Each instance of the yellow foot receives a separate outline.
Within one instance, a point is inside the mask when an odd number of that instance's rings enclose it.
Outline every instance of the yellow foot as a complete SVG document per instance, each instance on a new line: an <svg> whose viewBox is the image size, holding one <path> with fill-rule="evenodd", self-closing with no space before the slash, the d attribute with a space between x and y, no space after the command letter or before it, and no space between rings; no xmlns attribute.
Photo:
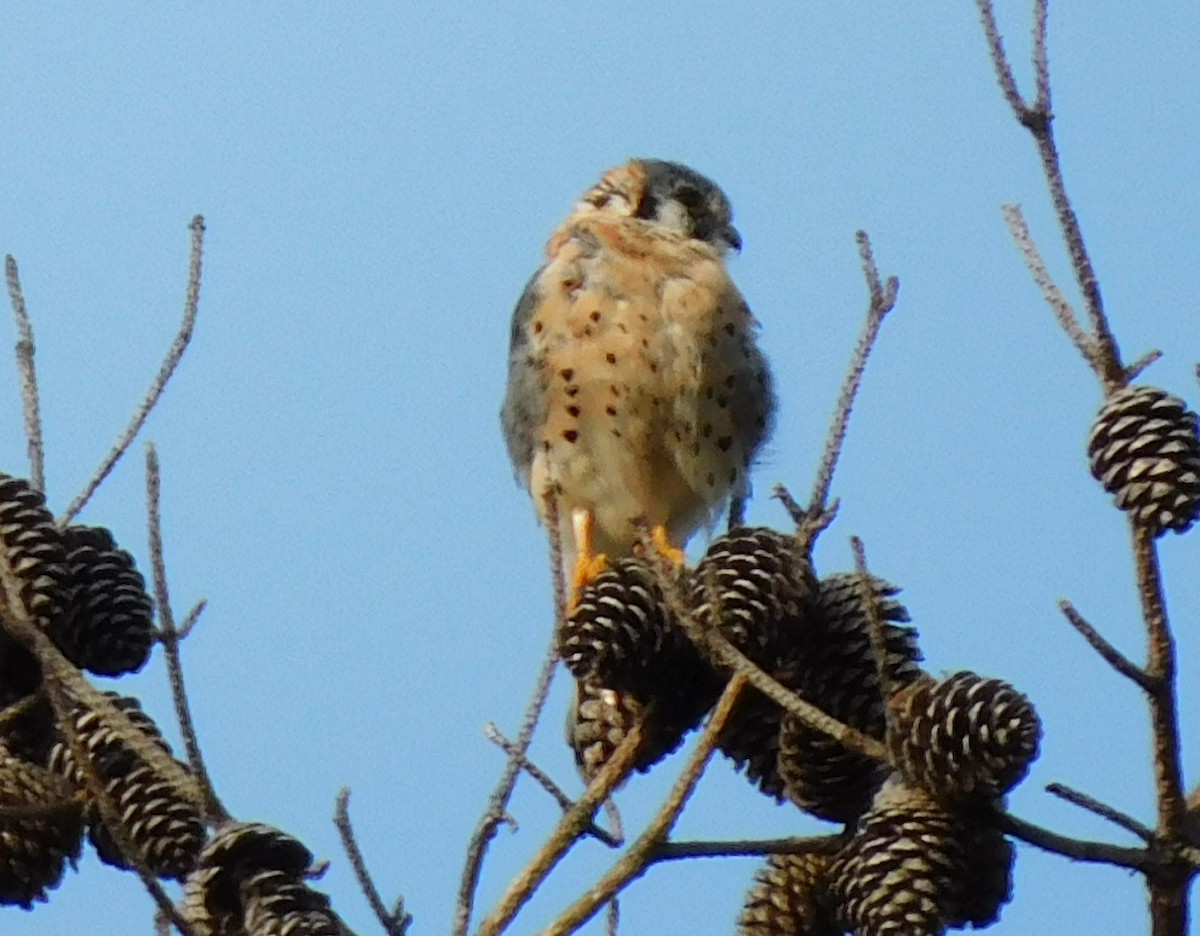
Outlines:
<svg viewBox="0 0 1200 936"><path fill-rule="evenodd" d="M609 563L606 555L594 553L592 531L593 515L585 509L578 509L572 512L572 523L574 530L576 557L571 583L569 611L573 611L577 607L582 590L607 568Z"/></svg>
<svg viewBox="0 0 1200 936"><path fill-rule="evenodd" d="M651 531L651 541L655 549L667 562L676 567L682 567L685 562L685 554L683 550L673 545L670 541L665 527L660 525L654 527Z"/></svg>

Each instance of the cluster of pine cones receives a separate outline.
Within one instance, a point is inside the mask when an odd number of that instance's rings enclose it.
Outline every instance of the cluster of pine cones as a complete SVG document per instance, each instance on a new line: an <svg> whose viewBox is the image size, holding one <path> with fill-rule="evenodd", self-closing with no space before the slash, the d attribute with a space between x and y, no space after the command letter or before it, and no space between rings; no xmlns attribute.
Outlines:
<svg viewBox="0 0 1200 936"><path fill-rule="evenodd" d="M155 877L185 882L182 913L200 936L346 936L349 932L329 906L329 899L304 883L313 858L301 843L268 826L227 822L209 835L200 787L135 697L95 690L82 672L111 677L137 671L147 662L155 637L153 605L131 555L104 528L56 525L40 494L22 479L0 476L0 904L30 908L61 882L67 864L78 860L85 834L102 862L127 870L136 866ZM21 621L52 642L74 677L59 681L59 710L51 704L44 668Z"/></svg>
<svg viewBox="0 0 1200 936"><path fill-rule="evenodd" d="M709 664L684 632L676 614L685 612L705 633L714 630L785 687L846 725L889 744L890 764L882 764L834 741L757 692L746 690L719 738L719 746L763 793L845 827L836 850L825 854L772 857L757 875L738 923L741 936L832 936L849 930L860 936L941 934L947 927L990 924L1010 896L1012 847L993 824L999 800L1024 776L1037 751L1041 726L1030 701L1006 683L964 671L939 680L921 671L917 635L893 585L872 578L872 601L883 627L888 698L882 693L859 576L840 572L817 580L794 537L765 528L739 528L716 540L700 563L670 587L677 599L670 601L654 571L642 559L618 559L583 590L559 637L561 655L577 680L577 700L570 735L581 769L589 777L602 767L635 721L645 720L635 766L645 771L677 746L714 703L727 677Z"/></svg>

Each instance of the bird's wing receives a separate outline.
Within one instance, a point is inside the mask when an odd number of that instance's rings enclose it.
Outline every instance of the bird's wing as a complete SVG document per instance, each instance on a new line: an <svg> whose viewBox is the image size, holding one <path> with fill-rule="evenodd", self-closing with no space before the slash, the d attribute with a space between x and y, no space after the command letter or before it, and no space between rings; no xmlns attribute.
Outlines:
<svg viewBox="0 0 1200 936"><path fill-rule="evenodd" d="M530 470L535 451L537 432L546 419L545 397L540 384L540 369L531 349L526 329L541 299L538 282L543 269L538 269L528 281L514 309L511 325L507 388L500 415L503 434L516 477L523 486L528 487Z"/></svg>

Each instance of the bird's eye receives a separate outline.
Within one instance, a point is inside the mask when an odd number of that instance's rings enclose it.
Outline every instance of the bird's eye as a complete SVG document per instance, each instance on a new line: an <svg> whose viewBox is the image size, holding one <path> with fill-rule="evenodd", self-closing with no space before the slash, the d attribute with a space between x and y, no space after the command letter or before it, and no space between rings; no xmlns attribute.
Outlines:
<svg viewBox="0 0 1200 936"><path fill-rule="evenodd" d="M690 210L694 210L701 207L704 201L703 197L698 190L689 186L681 186L676 193L675 197L684 207Z"/></svg>
<svg viewBox="0 0 1200 936"><path fill-rule="evenodd" d="M650 193L646 193L637 206L636 217L643 219L655 219L658 209L658 200L656 196Z"/></svg>

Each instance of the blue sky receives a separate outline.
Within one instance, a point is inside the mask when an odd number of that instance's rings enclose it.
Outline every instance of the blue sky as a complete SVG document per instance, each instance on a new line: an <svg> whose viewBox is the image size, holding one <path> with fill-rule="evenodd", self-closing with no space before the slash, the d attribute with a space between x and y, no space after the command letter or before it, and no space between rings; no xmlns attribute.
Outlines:
<svg viewBox="0 0 1200 936"><path fill-rule="evenodd" d="M1029 281L999 217L999 204L1017 200L1063 285L1069 275L1029 139L1009 116L994 83L972 4L692 4L686 17L668 3L360 4L299 10L293 4L44 4L8 9L0 39L0 252L16 255L38 338L51 505L66 506L141 397L176 326L184 293L190 216L206 215L208 236L200 320L193 347L147 431L161 451L167 556L178 614L201 595L211 604L184 653L196 718L220 794L238 817L276 822L334 861L325 882L340 912L363 935L378 931L350 878L330 821L336 789L349 784L363 847L385 893L404 892L419 934L447 931L465 843L502 764L480 729L489 719L514 732L551 626L544 538L512 477L497 427L510 310L551 229L603 169L636 154L683 160L716 179L729 194L746 245L732 272L762 323L781 398L779 425L757 481L808 491L828 416L866 304L853 231L870 231L882 270L902 278L900 299L869 370L834 489L844 508L816 556L821 573L850 567L849 535L862 535L874 570L903 586L932 672L969 668L1008 679L1034 699L1045 723L1044 755L1011 801L1014 812L1067 833L1124 841L1122 834L1042 792L1061 780L1153 821L1145 712L1134 689L1111 674L1059 617L1054 602L1065 596L1136 659L1143 645L1124 521L1087 473L1083 444L1100 392ZM1154 346L1168 352L1147 378L1196 402L1200 338L1192 277L1200 200L1194 181L1200 114L1193 73L1200 25L1193 2L1061 2L1051 12L1051 57L1064 168L1127 360ZM1014 900L993 933L1129 934L1146 928L1141 882L1113 868L1085 868L1020 847ZM754 860L658 867L625 895L626 933L729 933ZM136 880L87 860L38 911L0 910L6 933L151 933L150 904ZM772 836L820 832L817 822L766 801L722 762L715 764L678 830L681 837ZM1196 731L1200 534L1165 539L1161 551L1181 659L1183 737ZM85 513L145 561L141 451L127 458ZM521 831L501 834L485 872L485 908L550 828L556 807L528 784L512 804ZM614 858L589 844L567 861L512 931L532 934ZM13 365L1 361L0 469L27 471ZM577 790L559 728L568 688L560 678L534 758ZM620 794L630 829L648 817L680 765L675 759ZM122 684L163 723L171 716L159 660ZM1028 78L1025 3L999 11L1023 80ZM760 496L750 518L782 525L782 509Z"/></svg>

